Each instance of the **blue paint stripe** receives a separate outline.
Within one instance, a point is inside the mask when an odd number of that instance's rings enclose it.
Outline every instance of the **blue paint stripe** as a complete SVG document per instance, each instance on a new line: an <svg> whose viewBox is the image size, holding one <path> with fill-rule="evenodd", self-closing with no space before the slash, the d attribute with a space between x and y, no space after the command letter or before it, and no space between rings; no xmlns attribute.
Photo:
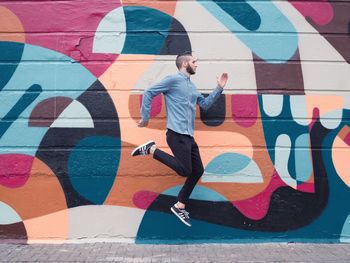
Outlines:
<svg viewBox="0 0 350 263"><path fill-rule="evenodd" d="M17 120L20 115L29 105L35 101L42 91L42 89L40 85L34 84L27 89L25 93L10 110L0 121L0 138L4 135L11 125Z"/></svg>

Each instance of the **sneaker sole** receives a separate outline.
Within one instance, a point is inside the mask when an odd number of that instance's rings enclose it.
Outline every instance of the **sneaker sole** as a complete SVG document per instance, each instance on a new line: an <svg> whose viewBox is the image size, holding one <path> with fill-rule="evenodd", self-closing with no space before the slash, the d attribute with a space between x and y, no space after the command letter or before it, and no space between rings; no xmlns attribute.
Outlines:
<svg viewBox="0 0 350 263"><path fill-rule="evenodd" d="M135 148L131 154L132 157L134 153L140 148L150 143L155 142L151 140L152 141L149 141Z"/></svg>
<svg viewBox="0 0 350 263"><path fill-rule="evenodd" d="M188 226L191 227L191 224L188 223L181 218L171 206L171 209L170 209L183 223Z"/></svg>

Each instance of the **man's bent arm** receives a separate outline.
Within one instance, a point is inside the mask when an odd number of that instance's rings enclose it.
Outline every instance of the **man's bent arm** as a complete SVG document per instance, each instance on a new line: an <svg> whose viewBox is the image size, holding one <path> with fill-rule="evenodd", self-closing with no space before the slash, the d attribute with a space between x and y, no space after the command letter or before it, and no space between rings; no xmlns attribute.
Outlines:
<svg viewBox="0 0 350 263"><path fill-rule="evenodd" d="M148 122L149 120L150 112L152 101L153 98L161 93L166 92L168 89L170 85L171 81L171 77L169 76L159 82L151 86L147 89L145 90L143 94L141 110L140 109L142 120Z"/></svg>

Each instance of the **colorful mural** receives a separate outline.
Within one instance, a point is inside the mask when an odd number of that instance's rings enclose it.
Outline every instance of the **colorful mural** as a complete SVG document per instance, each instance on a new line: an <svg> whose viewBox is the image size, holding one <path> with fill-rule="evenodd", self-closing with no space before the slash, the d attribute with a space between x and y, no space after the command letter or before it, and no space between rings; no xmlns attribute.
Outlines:
<svg viewBox="0 0 350 263"><path fill-rule="evenodd" d="M106 240L141 243L258 242L349 242L350 228L350 178L347 165L350 155L350 97L348 90L350 83L350 2L262 1L131 1L76 1L9 1L0 3L0 242L53 243L78 242ZM191 228L186 227L169 211L185 179L150 157L131 157L131 151L136 146L154 138L159 148L168 152L165 135L166 115L163 96L159 95L152 102L150 125L146 128L138 128L143 90L176 70L174 61L177 54L189 50L198 60L198 69L193 81L205 96L215 87L215 75L225 71L230 75L226 90L208 111L197 109L195 137L200 149L205 171L193 193L188 207L193 223Z"/></svg>

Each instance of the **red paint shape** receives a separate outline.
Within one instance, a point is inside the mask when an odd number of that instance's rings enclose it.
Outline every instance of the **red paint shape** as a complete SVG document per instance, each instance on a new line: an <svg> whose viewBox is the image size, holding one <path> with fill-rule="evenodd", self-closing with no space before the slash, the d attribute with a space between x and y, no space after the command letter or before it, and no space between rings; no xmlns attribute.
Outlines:
<svg viewBox="0 0 350 263"><path fill-rule="evenodd" d="M264 191L257 195L249 199L232 202L235 207L243 214L247 217L254 220L258 220L263 218L266 214L268 210L272 193L278 188L286 185L280 178L277 172L275 170L274 173L270 182L270 183Z"/></svg>
<svg viewBox="0 0 350 263"><path fill-rule="evenodd" d="M305 192L314 193L315 191L314 184L312 183L303 183L299 185L298 184L297 189L298 191Z"/></svg>
<svg viewBox="0 0 350 263"><path fill-rule="evenodd" d="M320 25L325 25L330 23L333 18L334 15L332 6L325 0L322 0L325 2L320 1L322 2L316 1L288 1L305 17L309 17L316 23Z"/></svg>
<svg viewBox="0 0 350 263"><path fill-rule="evenodd" d="M73 1L36 1L33 5L33 1L23 1L20 5L14 1L8 1L1 4L13 12L21 20L26 36L26 43L40 46L57 51L70 57L78 61L97 77L104 73L115 60L119 54L98 54L92 52L94 35L102 19L111 11L121 6L120 0L114 0L109 1L99 0L90 1L80 0L75 0ZM30 34L33 32L43 32L43 34ZM72 33L64 33L66 32L74 32ZM99 61L102 63L95 63ZM63 32L58 34L57 32Z"/></svg>
<svg viewBox="0 0 350 263"><path fill-rule="evenodd" d="M312 128L315 123L320 117L320 113L318 108L314 108L313 110L313 114L311 123L309 125L309 132L311 133Z"/></svg>
<svg viewBox="0 0 350 263"><path fill-rule="evenodd" d="M34 158L34 157L28 155L20 154L4 154L0 156L0 185L10 188L17 188L23 186L27 181L30 175Z"/></svg>
<svg viewBox="0 0 350 263"><path fill-rule="evenodd" d="M159 194L159 193L152 192L148 191L139 191L135 193L133 197L133 202L138 208L146 210L156 198Z"/></svg>
<svg viewBox="0 0 350 263"><path fill-rule="evenodd" d="M150 113L150 118L157 116L161 111L162 105L162 95L160 94L158 95L152 99L152 103ZM142 104L142 101L143 95L140 95L140 108Z"/></svg>
<svg viewBox="0 0 350 263"><path fill-rule="evenodd" d="M344 141L349 147L350 145L350 132L345 136Z"/></svg>
<svg viewBox="0 0 350 263"><path fill-rule="evenodd" d="M232 95L231 98L231 105L232 117L235 122L239 125L243 127L250 127L256 123L258 111L257 96L255 95Z"/></svg>

